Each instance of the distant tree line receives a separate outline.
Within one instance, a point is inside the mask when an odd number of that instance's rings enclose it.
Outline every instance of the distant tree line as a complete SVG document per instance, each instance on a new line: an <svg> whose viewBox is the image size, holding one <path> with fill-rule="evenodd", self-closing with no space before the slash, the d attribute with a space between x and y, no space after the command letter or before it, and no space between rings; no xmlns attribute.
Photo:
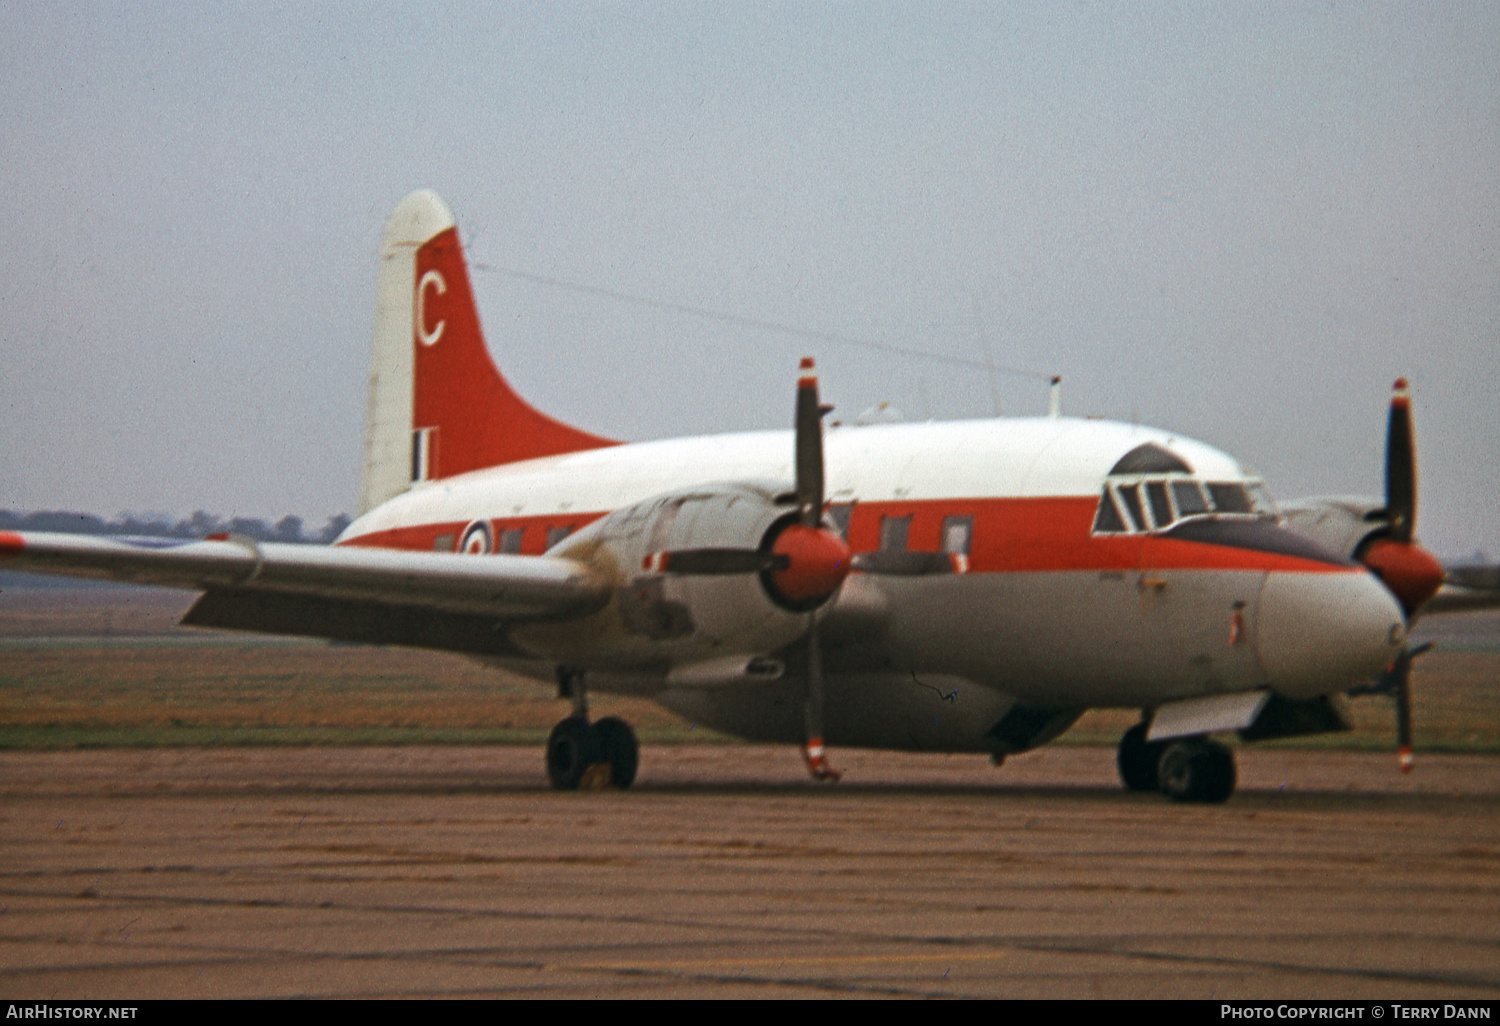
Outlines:
<svg viewBox="0 0 1500 1026"><path fill-rule="evenodd" d="M123 513L109 522L94 514L63 511L41 511L24 513L0 509L0 530L54 532L94 535L161 537L188 539L200 539L213 534L232 533L263 541L299 544L329 544L350 524L351 518L344 513L329 517L322 530L308 531L301 517L288 515L272 524L258 518L234 517L227 519L199 510L188 517L174 522L164 514L143 514Z"/></svg>

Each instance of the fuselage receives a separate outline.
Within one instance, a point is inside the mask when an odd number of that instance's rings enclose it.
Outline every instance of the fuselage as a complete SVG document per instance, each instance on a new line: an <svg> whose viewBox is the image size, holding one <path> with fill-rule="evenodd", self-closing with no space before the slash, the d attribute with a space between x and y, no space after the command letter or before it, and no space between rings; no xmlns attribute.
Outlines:
<svg viewBox="0 0 1500 1026"><path fill-rule="evenodd" d="M1095 420L1033 419L832 427L825 432L828 508L853 552L947 557L950 573L896 572L853 573L827 611L830 674L845 677L845 702L896 682L960 682L995 693L1001 711L1011 701L1044 708L1149 707L1175 699L1267 687L1291 699L1343 691L1386 665L1405 632L1400 609L1367 570L1278 527L1259 480L1230 456L1210 446L1158 429ZM793 443L788 432L760 432L629 444L521 462L418 485L358 519L340 543L420 550L569 554L570 538L604 515L661 494L716 482L791 482ZM671 660L613 665L599 655L598 681L651 694L673 689ZM911 746L953 744L937 737Z"/></svg>

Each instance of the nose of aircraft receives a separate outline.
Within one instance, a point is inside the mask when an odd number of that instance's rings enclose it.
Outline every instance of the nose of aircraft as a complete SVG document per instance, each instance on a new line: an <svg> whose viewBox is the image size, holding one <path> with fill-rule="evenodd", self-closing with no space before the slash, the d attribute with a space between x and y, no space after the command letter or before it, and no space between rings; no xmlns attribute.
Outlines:
<svg viewBox="0 0 1500 1026"><path fill-rule="evenodd" d="M1399 603L1381 582L1367 571L1313 573L1269 572L1262 588L1257 617L1257 654L1273 688L1289 697L1309 697L1343 690L1370 680L1393 662L1405 638L1406 624Z"/></svg>

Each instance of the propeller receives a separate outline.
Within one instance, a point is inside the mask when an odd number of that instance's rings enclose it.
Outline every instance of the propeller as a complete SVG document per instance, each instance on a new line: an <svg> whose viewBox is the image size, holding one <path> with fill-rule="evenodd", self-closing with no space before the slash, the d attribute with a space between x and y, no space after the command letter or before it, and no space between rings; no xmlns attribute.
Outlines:
<svg viewBox="0 0 1500 1026"><path fill-rule="evenodd" d="M1371 535L1356 551L1355 556L1379 578L1399 601L1409 624L1422 605L1436 593L1443 583L1444 570L1435 558L1414 540L1416 505L1416 472L1414 440L1407 379L1399 377L1394 384L1388 422L1385 477L1385 509L1370 514L1370 519L1384 520L1387 526ZM1412 730L1410 672L1413 660L1432 647L1430 642L1415 649L1404 646L1384 676L1379 690L1388 690L1396 704L1398 759L1402 772L1412 771Z"/></svg>
<svg viewBox="0 0 1500 1026"><path fill-rule="evenodd" d="M803 356L799 368L795 413L795 469L798 522L787 527L778 538L778 543L794 531L792 542L799 547L824 553L824 558L804 561L816 571L821 570L828 580L816 583L832 583L835 575L838 581L826 594L830 596L850 570L849 551L842 541L822 527L824 500L824 470L821 420L826 411L820 404L813 359ZM826 762L824 747L825 693L817 618L818 601L808 612L804 759L814 779L836 781L842 776ZM839 551L832 565L827 564L835 545Z"/></svg>
<svg viewBox="0 0 1500 1026"><path fill-rule="evenodd" d="M819 609L835 596L851 569L851 552L842 539L822 523L825 499L822 418L831 408L820 404L813 359L805 356L800 362L795 406L794 461L796 510L772 524L758 548L694 548L651 553L642 561L645 570L688 575L721 575L757 573L770 599L787 611L807 614L807 643L804 758L815 779L837 781L841 775L827 763L824 750L825 693L817 618Z"/></svg>

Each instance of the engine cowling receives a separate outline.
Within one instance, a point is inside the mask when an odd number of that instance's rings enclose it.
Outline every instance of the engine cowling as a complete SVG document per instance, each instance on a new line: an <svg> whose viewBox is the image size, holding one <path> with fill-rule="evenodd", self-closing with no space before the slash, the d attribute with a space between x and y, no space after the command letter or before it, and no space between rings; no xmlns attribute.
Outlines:
<svg viewBox="0 0 1500 1026"><path fill-rule="evenodd" d="M1285 526L1329 550L1366 565L1398 599L1409 616L1437 591L1443 580L1444 570L1434 557L1418 545L1391 539L1384 506L1379 499L1323 498L1284 504L1282 510Z"/></svg>
<svg viewBox="0 0 1500 1026"><path fill-rule="evenodd" d="M513 630L513 636L526 647L574 665L618 668L674 665L733 654L772 654L795 641L809 629L806 613L833 598L849 569L849 551L833 531L800 523L793 494L782 488L733 482L670 493L617 510L564 541L554 552L589 564L616 581L614 600L585 624L572 623L565 632L540 623Z"/></svg>
<svg viewBox="0 0 1500 1026"><path fill-rule="evenodd" d="M1308 538L1329 551L1352 559L1363 544L1383 530L1384 525L1378 517L1385 506L1380 499L1357 497L1322 497L1282 503L1280 511L1286 528Z"/></svg>

